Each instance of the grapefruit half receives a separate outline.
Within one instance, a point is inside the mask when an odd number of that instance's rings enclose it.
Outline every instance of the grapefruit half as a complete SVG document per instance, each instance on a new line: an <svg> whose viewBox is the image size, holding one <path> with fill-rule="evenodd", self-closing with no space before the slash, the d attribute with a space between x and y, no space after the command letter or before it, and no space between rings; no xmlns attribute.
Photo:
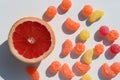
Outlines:
<svg viewBox="0 0 120 80"><path fill-rule="evenodd" d="M11 53L18 59L23 62L30 63L35 63L39 62L43 59L47 57L52 51L54 49L55 43L55 36L53 30L50 25L46 22L38 18L32 17L26 17L24 18L23 18L14 23L9 33L8 38L8 43Z"/></svg>

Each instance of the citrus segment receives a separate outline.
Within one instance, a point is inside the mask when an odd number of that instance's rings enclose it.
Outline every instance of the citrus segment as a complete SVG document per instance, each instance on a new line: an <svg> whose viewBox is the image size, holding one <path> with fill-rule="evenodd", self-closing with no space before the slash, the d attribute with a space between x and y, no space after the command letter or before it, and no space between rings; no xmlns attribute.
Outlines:
<svg viewBox="0 0 120 80"><path fill-rule="evenodd" d="M8 39L9 47L13 55L20 60L24 62L31 63L35 63L40 61L44 58L49 55L49 53L53 50L55 43L55 37L53 31L49 25L44 21L40 19L33 17L25 17L27 18L23 18L19 20L14 24L9 33Z"/></svg>

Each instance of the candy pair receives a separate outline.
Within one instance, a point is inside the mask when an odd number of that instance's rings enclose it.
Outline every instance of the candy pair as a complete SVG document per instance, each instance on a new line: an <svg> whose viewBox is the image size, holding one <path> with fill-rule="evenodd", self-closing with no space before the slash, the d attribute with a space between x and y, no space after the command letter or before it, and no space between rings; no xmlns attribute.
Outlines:
<svg viewBox="0 0 120 80"><path fill-rule="evenodd" d="M95 22L101 18L104 14L104 12L100 10L95 10L93 13L93 9L92 6L88 5L85 5L82 10L83 11L81 11L83 16L89 19L87 20L91 23Z"/></svg>
<svg viewBox="0 0 120 80"><path fill-rule="evenodd" d="M83 58L84 63L89 64L93 63L92 62L92 59L94 55L98 55L97 56L101 55L104 51L104 46L101 44L96 44L93 49L90 49L86 50L84 54L83 55L82 60Z"/></svg>
<svg viewBox="0 0 120 80"><path fill-rule="evenodd" d="M104 63L101 67L101 72L103 75L104 76L107 78L111 78L115 77L119 72L120 74L120 62L115 62L110 66L106 63Z"/></svg>
<svg viewBox="0 0 120 80"><path fill-rule="evenodd" d="M101 26L98 31L98 34L103 37L104 37L109 41L114 41L118 39L119 35L118 31L116 30L109 30L109 27L107 26Z"/></svg>
<svg viewBox="0 0 120 80"><path fill-rule="evenodd" d="M62 51L62 55L67 56L69 53L70 55L70 53L72 50L73 49L74 53L79 56L80 55L84 52L85 48L85 45L84 44L80 42L76 43L76 46L75 44L74 49L73 46L72 41L68 39L66 39L63 44Z"/></svg>
<svg viewBox="0 0 120 80"><path fill-rule="evenodd" d="M66 63L61 66L61 63L58 61L54 61L50 64L49 68L50 72L55 73L57 73L59 70L63 76L68 79L72 79L70 78L74 77L74 75L71 69L70 69L68 64Z"/></svg>
<svg viewBox="0 0 120 80"><path fill-rule="evenodd" d="M45 14L47 18L52 18L57 14L57 10L55 6L49 6L46 11ZM72 5L72 4L71 0L63 0L60 5L60 7L62 11L66 11L70 9Z"/></svg>

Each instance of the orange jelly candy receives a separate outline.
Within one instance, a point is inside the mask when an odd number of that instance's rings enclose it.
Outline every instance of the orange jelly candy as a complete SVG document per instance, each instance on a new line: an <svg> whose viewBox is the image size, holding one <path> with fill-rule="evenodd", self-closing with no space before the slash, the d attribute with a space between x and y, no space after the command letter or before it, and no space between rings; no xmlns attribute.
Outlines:
<svg viewBox="0 0 120 80"><path fill-rule="evenodd" d="M54 61L50 64L49 69L52 73L56 73L60 70L61 66L61 63L58 61Z"/></svg>
<svg viewBox="0 0 120 80"><path fill-rule="evenodd" d="M72 69L71 71L68 65L68 64L65 63L65 65L64 63L61 69L61 73L65 78L72 79L70 78L74 77L74 75L72 71Z"/></svg>
<svg viewBox="0 0 120 80"><path fill-rule="evenodd" d="M90 65L79 62L76 62L74 65L75 69L82 74L86 73L86 71L87 73L89 69L90 71Z"/></svg>
<svg viewBox="0 0 120 80"><path fill-rule="evenodd" d="M79 55L83 53L85 49L85 45L84 44L79 42L78 44L77 42L74 48L74 50L75 54Z"/></svg>
<svg viewBox="0 0 120 80"><path fill-rule="evenodd" d="M118 40L119 34L117 30L113 30L109 31L109 32L107 36L107 39L110 41L115 41L117 38Z"/></svg>
<svg viewBox="0 0 120 80"><path fill-rule="evenodd" d="M31 80L39 80L39 76L40 78L39 73L35 67L29 66L26 68L27 73L31 76Z"/></svg>
<svg viewBox="0 0 120 80"><path fill-rule="evenodd" d="M48 18L52 18L56 15L57 11L56 7L52 6L49 6L46 11L46 15Z"/></svg>
<svg viewBox="0 0 120 80"><path fill-rule="evenodd" d="M116 74L120 73L120 62L114 62L111 66L111 68Z"/></svg>
<svg viewBox="0 0 120 80"><path fill-rule="evenodd" d="M95 44L94 50L94 54L99 55L103 53L104 51L104 46L101 44L97 44L96 46Z"/></svg>
<svg viewBox="0 0 120 80"><path fill-rule="evenodd" d="M71 52L73 45L72 46L72 41L68 39L67 38L63 44L62 50L62 54L65 56L69 54Z"/></svg>
<svg viewBox="0 0 120 80"><path fill-rule="evenodd" d="M75 21L70 18L67 18L65 22L65 26L68 30L72 31L72 32L77 30L80 26L80 23L79 23Z"/></svg>
<svg viewBox="0 0 120 80"><path fill-rule="evenodd" d="M82 12L83 16L87 17L93 12L93 8L89 5L85 5L82 10Z"/></svg>
<svg viewBox="0 0 120 80"><path fill-rule="evenodd" d="M101 73L107 78L112 78L116 76L116 75L108 65L109 64L105 63L101 66Z"/></svg>
<svg viewBox="0 0 120 80"><path fill-rule="evenodd" d="M72 4L71 0L62 0L62 2L60 6L61 8L61 10L66 11L70 9L72 5Z"/></svg>

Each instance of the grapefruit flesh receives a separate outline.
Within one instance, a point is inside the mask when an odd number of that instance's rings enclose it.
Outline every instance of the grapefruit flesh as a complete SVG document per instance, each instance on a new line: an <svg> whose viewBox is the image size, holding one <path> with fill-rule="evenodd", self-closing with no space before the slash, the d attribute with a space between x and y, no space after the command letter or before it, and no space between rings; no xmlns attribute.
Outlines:
<svg viewBox="0 0 120 80"><path fill-rule="evenodd" d="M51 39L49 31L45 28L45 26L40 24L40 23L29 21L27 21L17 26L14 33L13 34L13 35L12 39L13 37L13 42L15 49L17 49L19 54L22 55L27 58L32 59L30 58L35 58L40 56L44 54L43 53L47 51L49 48L51 44Z"/></svg>
<svg viewBox="0 0 120 80"><path fill-rule="evenodd" d="M35 63L40 61L50 54L54 47L55 43L55 38L54 33L51 27L44 21L40 19L33 17L25 17L27 18L23 18L19 20L14 24L9 33L8 40L9 47L13 55L20 60L24 62L31 63Z"/></svg>

